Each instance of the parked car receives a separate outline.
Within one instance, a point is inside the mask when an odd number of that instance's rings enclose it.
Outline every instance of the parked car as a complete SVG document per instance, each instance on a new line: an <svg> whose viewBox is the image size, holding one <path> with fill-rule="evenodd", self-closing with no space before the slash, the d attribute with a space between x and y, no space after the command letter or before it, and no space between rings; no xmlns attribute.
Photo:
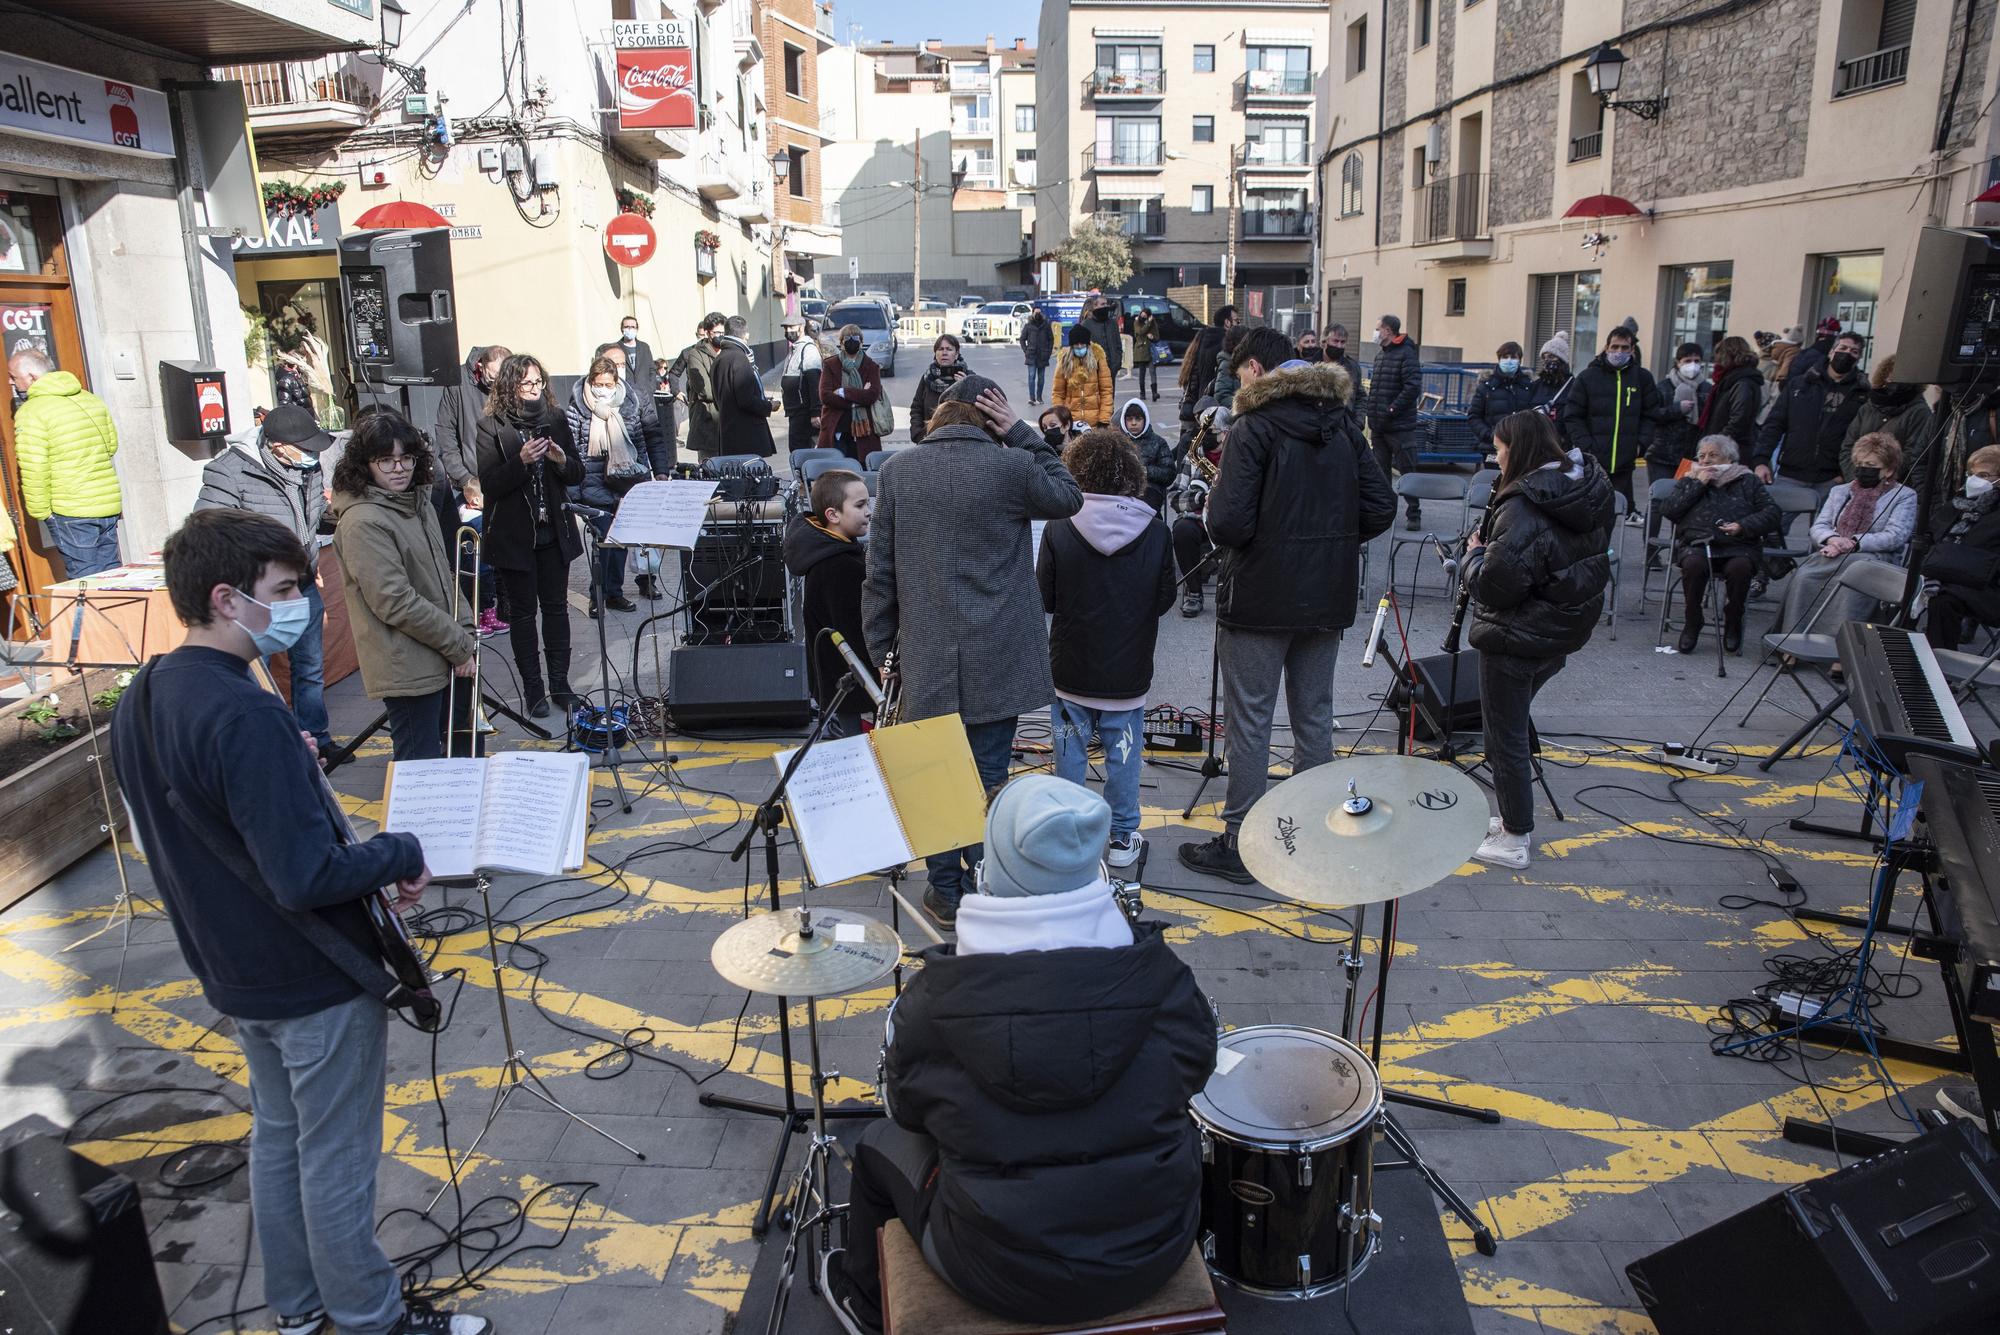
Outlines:
<svg viewBox="0 0 2000 1335"><path fill-rule="evenodd" d="M981 343L1012 343L1018 340L1022 325L1033 311L1033 306L1025 301L995 301L985 303L965 318L962 337L967 341Z"/></svg>
<svg viewBox="0 0 2000 1335"><path fill-rule="evenodd" d="M1183 357L1204 324L1193 312L1170 298L1148 294L1132 294L1113 299L1120 305L1122 322L1129 333L1130 317L1140 309L1153 313L1158 325L1155 343L1164 344L1167 349L1166 363L1171 363Z"/></svg>
<svg viewBox="0 0 2000 1335"><path fill-rule="evenodd" d="M828 356L838 356L837 331L851 323L861 331L866 353L878 363L885 378L893 378L896 373L897 340L895 323L890 311L881 303L866 298L842 301L832 306L827 313L825 349Z"/></svg>
<svg viewBox="0 0 2000 1335"><path fill-rule="evenodd" d="M807 297L799 300L799 309L802 316L822 325L831 304L825 298Z"/></svg>
<svg viewBox="0 0 2000 1335"><path fill-rule="evenodd" d="M977 308L988 304L987 298L980 294L974 293L964 293L958 298L957 305L962 308Z"/></svg>

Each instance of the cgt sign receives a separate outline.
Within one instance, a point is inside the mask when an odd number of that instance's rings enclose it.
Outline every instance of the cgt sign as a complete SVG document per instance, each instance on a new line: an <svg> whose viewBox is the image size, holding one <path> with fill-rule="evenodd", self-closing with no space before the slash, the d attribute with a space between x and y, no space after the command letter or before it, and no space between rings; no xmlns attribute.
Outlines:
<svg viewBox="0 0 2000 1335"><path fill-rule="evenodd" d="M173 157L174 149L166 95L159 91L0 51L0 128L41 138L87 145L115 152L162 158Z"/></svg>
<svg viewBox="0 0 2000 1335"><path fill-rule="evenodd" d="M614 23L615 69L620 130L693 129L697 124L694 70L690 25L683 19L669 19L657 21L619 21Z"/></svg>

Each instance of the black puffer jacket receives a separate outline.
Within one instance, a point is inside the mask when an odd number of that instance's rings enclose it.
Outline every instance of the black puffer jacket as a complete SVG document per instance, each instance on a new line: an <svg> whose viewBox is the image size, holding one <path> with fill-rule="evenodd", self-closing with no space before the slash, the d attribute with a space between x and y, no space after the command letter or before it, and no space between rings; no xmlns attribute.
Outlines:
<svg viewBox="0 0 2000 1335"><path fill-rule="evenodd" d="M1235 629L1279 631L1341 630L1352 624L1357 610L1359 546L1389 528L1396 511L1395 497L1355 423L1351 407L1353 380L1339 365L1323 364L1266 373L1237 391L1235 412L1218 478L1205 508L1209 536L1223 550L1217 605L1218 621Z"/></svg>
<svg viewBox="0 0 2000 1335"><path fill-rule="evenodd" d="M1082 509L1073 518L1050 521L1044 529L1036 569L1044 609L1052 614L1049 635L1052 678L1057 692L1103 700L1122 700L1145 696L1152 681L1159 618L1170 609L1177 592L1173 553L1167 527L1142 498L1085 493Z"/></svg>
<svg viewBox="0 0 2000 1335"><path fill-rule="evenodd" d="M1699 425L1713 391L1713 382L1705 374L1692 384L1672 373L1656 381L1659 409L1653 437L1645 457L1649 480L1672 479L1680 464L1696 457L1701 430Z"/></svg>
<svg viewBox="0 0 2000 1335"><path fill-rule="evenodd" d="M1820 364L1800 375L1797 359L1759 434L1752 465L1770 467L1789 481L1812 485L1840 478L1842 448L1848 428L1867 400L1868 386L1859 371L1851 371L1845 380L1834 381L1826 364Z"/></svg>
<svg viewBox="0 0 2000 1335"><path fill-rule="evenodd" d="M1660 408L1659 390L1650 372L1637 364L1637 356L1623 368L1612 368L1601 352L1573 380L1563 406L1562 425L1568 446L1585 450L1609 473L1628 472L1650 449Z"/></svg>
<svg viewBox="0 0 2000 1335"><path fill-rule="evenodd" d="M1763 376L1755 365L1746 365L1726 373L1711 391L1697 437L1718 434L1729 436L1737 445L1739 458L1747 463L1754 458L1758 426L1757 420L1763 406Z"/></svg>
<svg viewBox="0 0 2000 1335"><path fill-rule="evenodd" d="M1217 1050L1213 1018L1189 968L1167 947L1158 922L1140 922L1132 946L958 956L950 945L924 952L925 965L897 1002L885 1070L895 1119L937 1141L941 1161L928 1231L946 1278L972 1301L1006 1317L1037 1322L1092 1320L1120 1310L1152 1294L1186 1260L1197 1230L1201 1173L1198 1141L1186 1105L1212 1074Z"/></svg>
<svg viewBox="0 0 2000 1335"><path fill-rule="evenodd" d="M1546 406L1559 385L1551 385L1524 369L1510 374L1496 371L1481 379L1475 388L1468 410L1468 415L1482 443L1490 446L1498 421L1515 412Z"/></svg>
<svg viewBox="0 0 2000 1335"><path fill-rule="evenodd" d="M1018 341L1023 350L1025 365L1044 368L1049 364L1053 351L1053 328L1045 316L1038 312L1023 325Z"/></svg>
<svg viewBox="0 0 2000 1335"><path fill-rule="evenodd" d="M1181 382L1184 390L1179 415L1184 421L1193 421L1199 401L1208 395L1214 380L1218 359L1225 333L1221 326L1209 325L1198 332L1184 359Z"/></svg>
<svg viewBox="0 0 2000 1335"><path fill-rule="evenodd" d="M947 392L969 371L961 362L946 366L934 361L920 378L910 408L910 440L920 443L925 437L929 419Z"/></svg>
<svg viewBox="0 0 2000 1335"><path fill-rule="evenodd" d="M1485 527L1485 543L1474 555L1468 576L1472 594L1470 644L1482 652L1548 659L1577 652L1588 642L1603 611L1604 592L1610 576L1609 545L1614 513L1613 491L1606 472L1594 459L1572 453L1569 467L1534 470L1493 497Z"/></svg>
<svg viewBox="0 0 2000 1335"><path fill-rule="evenodd" d="M1715 543L1710 558L1718 562L1759 555L1766 538L1780 528L1784 516L1762 482L1747 469L1721 488L1703 481L1692 472L1678 481L1674 490L1661 504L1661 513L1675 525L1676 552L1689 542L1714 535L1721 524L1741 523L1743 531L1732 541Z"/></svg>
<svg viewBox="0 0 2000 1335"><path fill-rule="evenodd" d="M1079 322L1103 352L1110 368L1114 384L1123 366L1123 346L1122 331L1117 317L1107 308L1091 313Z"/></svg>
<svg viewBox="0 0 2000 1335"><path fill-rule="evenodd" d="M1394 342L1379 347L1370 371L1366 418L1370 430L1400 430L1413 427L1417 421L1419 400L1422 390L1422 369L1416 342L1406 335Z"/></svg>
<svg viewBox="0 0 2000 1335"><path fill-rule="evenodd" d="M782 559L789 574L803 581L801 613L810 649L809 678L815 700L824 708L849 668L830 638L819 635L822 628L839 632L870 672L874 673L862 623L861 602L865 576L866 551L861 544L828 531L804 514L792 518L782 539ZM843 702L846 712L863 712L867 703L859 688Z"/></svg>

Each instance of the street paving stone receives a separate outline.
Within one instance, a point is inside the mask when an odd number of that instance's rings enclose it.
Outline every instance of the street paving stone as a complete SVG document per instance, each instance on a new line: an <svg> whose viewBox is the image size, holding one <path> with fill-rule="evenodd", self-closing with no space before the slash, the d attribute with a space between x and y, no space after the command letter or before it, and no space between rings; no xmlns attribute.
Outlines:
<svg viewBox="0 0 2000 1335"><path fill-rule="evenodd" d="M1754 658L1734 658L1719 682L1711 658L1656 654L1635 580L1627 580L1619 639L1600 635L1537 700L1550 784L1567 820L1538 805L1535 861L1522 873L1470 865L1404 902L1385 1013L1382 1071L1397 1088L1502 1112L1497 1127L1417 1108L1400 1113L1434 1163L1466 1193L1502 1240L1496 1257L1479 1256L1463 1223L1442 1224L1481 1335L1649 1331L1622 1268L1657 1247L1836 1166L1833 1156L1781 1140L1786 1115L1891 1131L1903 1126L1869 1064L1845 1053L1772 1066L1711 1053L1706 1025L1718 1004L1748 993L1771 955L1851 944L1844 929L1801 926L1769 908L1725 909L1727 896L1774 897L1760 860L1719 836L1708 815L1785 862L1817 904L1862 904L1873 864L1864 846L1791 833L1783 821L1804 811L1852 822L1860 809L1821 748L1760 774L1750 764L1794 727L1794 716L1768 704L1744 730L1724 703L1753 678ZM702 1106L696 1088L770 1100L781 1091L780 1044L771 1005L726 987L707 962L709 946L750 905L764 906L760 853L741 866L725 856L774 774L775 741L673 738L675 792L655 765L625 772L639 802L621 814L609 775L596 776L589 867L571 881L498 877L493 903L548 960L503 948L515 1041L556 1098L646 1153L642 1162L524 1092L512 1094L461 1185L428 1223L416 1217L439 1187L490 1107L505 1051L484 934L459 926L437 946L455 1021L435 1043L394 1025L379 1205L396 1251L432 1250L462 1202L501 1254L466 1253L480 1287L450 1300L493 1317L504 1334L726 1331L736 1325L757 1247L750 1226L777 1134L772 1121ZM241 1053L186 974L142 862L126 851L141 909L118 992L122 928L101 935L117 885L107 848L0 916L0 1114L68 1125L119 1093L163 1087L188 1092L142 1093L87 1117L72 1136L80 1151L139 1180L176 1328L216 1330L239 1286L247 1308L262 1301L242 1173L203 1188L169 1188L158 1171L182 1145L240 1139L249 1128ZM1219 781L1185 819L1199 777L1177 756L1148 765L1146 897L1229 1024L1340 1024L1342 920L1197 877L1177 863L1175 846L1218 829ZM836 1101L870 1101L888 983L819 1006ZM1213 613L1163 620L1153 702L1207 709ZM1341 748L1393 749L1395 721L1378 708L1387 673L1362 668L1352 635L1334 686ZM1697 736L1742 758L1732 773L1678 779L1620 747ZM387 745L379 736L334 777L344 804L364 831L379 817ZM1950 1029L1933 975L1916 961L1924 992L1884 1010L1895 1032L1942 1038ZM1449 605L1433 592L1405 611L1411 647L1429 653L1442 636ZM337 734L350 735L376 712L353 678L330 693ZM813 895L889 919L887 886L871 878ZM1019 770L1046 764L1046 718L1023 719ZM1930 1103L1939 1073L1892 1062L1912 1107ZM1019 357L977 349L972 361L1020 394ZM463 1284L460 1255L446 1248L426 1262L432 1285ZM578 633L575 684L598 685L593 634ZM611 622L613 667L629 663L635 613ZM781 859L785 903L796 903L802 867L789 846ZM486 650L488 681L509 693L505 643ZM793 1006L795 1073L803 1073L803 1007ZM272 1328L262 1310L244 1313L243 1331ZM1289 733L1280 729L1275 765L1289 765ZM637 689L656 691L646 655ZM463 890L427 900L475 905ZM1426 521L1456 528L1435 505ZM524 743L503 723L500 746Z"/></svg>

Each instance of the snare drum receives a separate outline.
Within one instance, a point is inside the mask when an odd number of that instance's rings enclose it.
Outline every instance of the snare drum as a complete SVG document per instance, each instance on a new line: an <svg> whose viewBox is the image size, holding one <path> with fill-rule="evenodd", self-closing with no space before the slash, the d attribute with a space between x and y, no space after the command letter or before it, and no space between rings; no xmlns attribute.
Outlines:
<svg viewBox="0 0 2000 1335"><path fill-rule="evenodd" d="M1243 1027L1220 1037L1217 1070L1190 1107L1200 1135L1203 1170L1201 1241L1204 1258L1216 1280L1250 1293L1281 1299L1307 1299L1333 1292L1361 1273L1377 1246L1380 1219L1372 1210L1372 1151L1383 1104L1382 1083L1363 1051L1336 1035L1288 1024Z"/></svg>

